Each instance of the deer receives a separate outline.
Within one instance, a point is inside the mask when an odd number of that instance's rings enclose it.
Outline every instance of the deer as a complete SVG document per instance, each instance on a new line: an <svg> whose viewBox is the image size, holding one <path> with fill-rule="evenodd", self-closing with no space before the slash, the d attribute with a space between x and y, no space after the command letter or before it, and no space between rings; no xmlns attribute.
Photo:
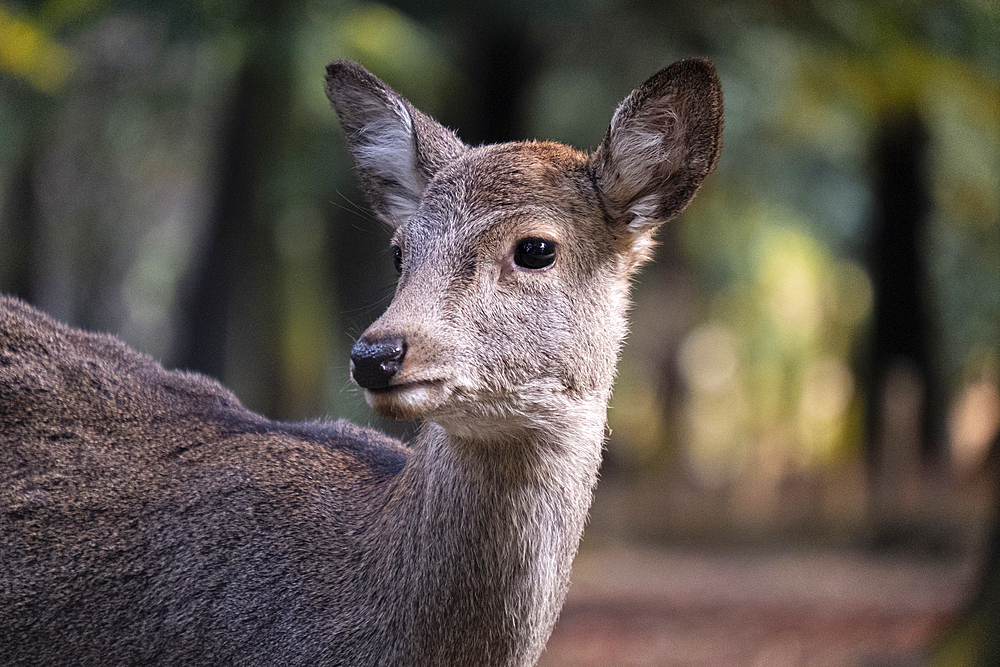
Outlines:
<svg viewBox="0 0 1000 667"><path fill-rule="evenodd" d="M325 87L374 215L395 230L390 249L399 277L392 302L352 346L350 372L368 404L381 416L421 422L409 444L346 421L274 422L249 410L217 381L193 372L170 370L111 335L70 328L15 297L0 297L0 662L7 666L123 665L294 666L529 666L538 660L560 612L595 488L606 436L606 413L626 328L631 278L652 253L656 229L680 215L718 161L722 128L722 91L714 67L706 58L677 62L647 79L616 108L603 141L590 153L542 140L469 146L358 64L336 61L327 67Z"/></svg>

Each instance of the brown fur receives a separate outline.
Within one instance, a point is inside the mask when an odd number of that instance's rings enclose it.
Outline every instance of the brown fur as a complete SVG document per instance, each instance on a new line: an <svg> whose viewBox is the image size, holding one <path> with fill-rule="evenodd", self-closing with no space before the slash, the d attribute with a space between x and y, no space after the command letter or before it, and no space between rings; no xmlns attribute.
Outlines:
<svg viewBox="0 0 1000 667"><path fill-rule="evenodd" d="M0 296L0 665L531 665L536 661L559 613L596 479L618 350L625 334L629 276L648 254L654 229L681 212L717 159L721 131L721 93L712 67L707 61L684 61L658 73L622 103L600 148L591 156L554 143L517 143L470 148L356 64L333 63L326 85L375 213L395 228L403 267L394 301L357 343L352 362L370 404L383 415L425 421L411 447L344 422L276 423L250 412L217 382L198 375L167 370L109 336L86 333L61 325L18 300ZM518 244L541 237L555 249L551 265L530 269L519 264Z"/></svg>

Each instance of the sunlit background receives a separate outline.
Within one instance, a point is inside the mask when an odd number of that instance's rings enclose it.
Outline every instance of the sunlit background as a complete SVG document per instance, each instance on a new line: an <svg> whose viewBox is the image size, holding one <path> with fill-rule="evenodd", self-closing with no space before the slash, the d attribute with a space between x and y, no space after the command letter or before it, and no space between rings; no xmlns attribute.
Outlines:
<svg viewBox="0 0 1000 667"><path fill-rule="evenodd" d="M391 297L394 277L386 230L374 221L350 174L350 162L323 90L324 65L334 58L356 59L472 144L539 137L593 149L601 139L617 102L653 72L679 58L703 54L716 60L725 93L726 125L722 162L686 215L662 236L656 259L636 280L632 333L619 368L604 469L581 558L621 549L684 545L689 549L829 550L969 564L988 552L1000 418L1000 10L990 0L761 2L614 0L332 2L0 0L0 291L16 294L75 326L112 332L170 366L199 369L220 378L251 408L280 419L342 415L405 435L413 429L375 420L347 376L349 346ZM974 664L962 647L980 640L967 632L938 664Z"/></svg>

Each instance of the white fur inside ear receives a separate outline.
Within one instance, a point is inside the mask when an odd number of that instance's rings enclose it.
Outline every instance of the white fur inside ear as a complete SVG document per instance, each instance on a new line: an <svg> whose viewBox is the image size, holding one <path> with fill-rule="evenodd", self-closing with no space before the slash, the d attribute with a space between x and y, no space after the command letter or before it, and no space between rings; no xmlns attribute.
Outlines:
<svg viewBox="0 0 1000 667"><path fill-rule="evenodd" d="M416 211L424 185L420 182L416 165L412 120L406 108L396 100L392 100L391 108L373 107L373 119L361 128L354 151L358 168L369 170L384 180L397 183L400 187L390 189L384 194L394 217L401 220L410 216Z"/></svg>
<svg viewBox="0 0 1000 667"><path fill-rule="evenodd" d="M651 102L636 115L622 120L624 105L617 110L611 124L612 129L610 138L611 150L615 158L615 178L618 184L635 192L641 192L652 178L663 178L682 164L685 156L684 135L685 130L683 122L668 97Z"/></svg>
<svg viewBox="0 0 1000 667"><path fill-rule="evenodd" d="M658 193L654 193L640 198L634 203L628 209L634 216L627 226L634 234L639 235L645 234L652 231L663 221L659 219L659 213L662 196Z"/></svg>

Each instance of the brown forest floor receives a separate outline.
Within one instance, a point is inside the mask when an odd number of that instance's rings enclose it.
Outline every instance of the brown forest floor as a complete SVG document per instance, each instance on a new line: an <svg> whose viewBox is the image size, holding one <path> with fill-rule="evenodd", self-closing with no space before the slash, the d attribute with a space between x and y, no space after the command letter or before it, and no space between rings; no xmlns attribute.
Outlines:
<svg viewBox="0 0 1000 667"><path fill-rule="evenodd" d="M931 560L857 552L793 551L774 553L742 550L718 551L642 549L611 547L579 554L568 599L539 667L635 667L639 666L730 667L915 667L924 663L925 648L945 629L977 584L975 559Z"/></svg>

